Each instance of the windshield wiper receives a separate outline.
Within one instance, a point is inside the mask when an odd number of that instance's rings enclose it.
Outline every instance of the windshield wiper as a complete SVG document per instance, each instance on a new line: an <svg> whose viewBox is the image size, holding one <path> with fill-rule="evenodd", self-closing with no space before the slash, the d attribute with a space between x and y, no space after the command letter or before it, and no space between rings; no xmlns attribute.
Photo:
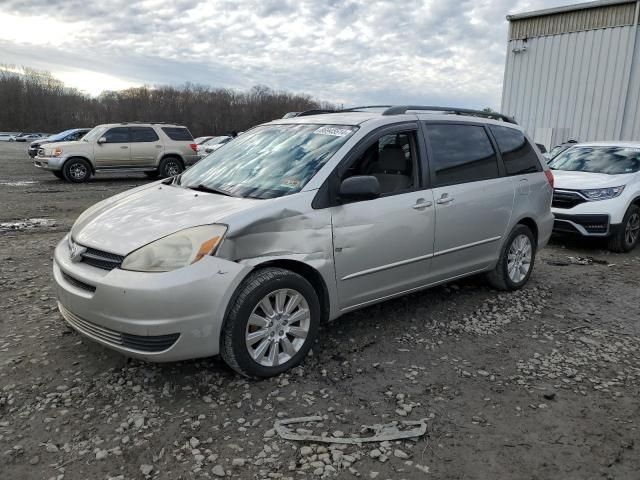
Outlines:
<svg viewBox="0 0 640 480"><path fill-rule="evenodd" d="M233 195L229 192L211 187L205 186L207 185L199 184L201 185L191 186L184 186L184 188L187 188L192 190L205 192L208 193L212 193L233 197Z"/></svg>

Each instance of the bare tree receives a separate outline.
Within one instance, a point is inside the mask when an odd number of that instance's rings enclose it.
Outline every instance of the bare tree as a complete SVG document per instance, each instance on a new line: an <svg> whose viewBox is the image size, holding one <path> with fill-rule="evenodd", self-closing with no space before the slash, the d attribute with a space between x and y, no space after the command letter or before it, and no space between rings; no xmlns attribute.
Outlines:
<svg viewBox="0 0 640 480"><path fill-rule="evenodd" d="M241 131L263 122L279 118L289 111L301 111L318 108L334 108L331 104L315 100L311 96L273 90L263 85L258 85L245 92L188 83L180 87L164 86L146 86L117 91L105 91L95 99L76 89L67 87L48 72L24 67L20 69L0 65L0 125L0 130L17 131L54 132L76 127L91 127L99 123L134 121L176 122L188 126L194 135L221 134L231 131Z"/></svg>

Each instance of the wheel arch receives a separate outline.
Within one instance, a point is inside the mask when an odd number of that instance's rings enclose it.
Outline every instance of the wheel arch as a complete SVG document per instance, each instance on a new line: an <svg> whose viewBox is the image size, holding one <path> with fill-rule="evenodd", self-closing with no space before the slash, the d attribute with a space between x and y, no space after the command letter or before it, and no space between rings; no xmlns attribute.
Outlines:
<svg viewBox="0 0 640 480"><path fill-rule="evenodd" d="M70 161L74 159L80 159L84 160L89 163L91 170L92 174L95 174L95 166L93 162L86 156L82 155L71 155L65 159L61 166L60 171L64 171L63 170L66 164Z"/></svg>
<svg viewBox="0 0 640 480"><path fill-rule="evenodd" d="M291 271L305 278L312 286L317 293L321 308L322 317L320 322L325 323L330 319L330 296L328 287L322 275L317 269L305 262L293 259L281 258L283 259L271 259L263 261L259 263L252 264L251 272L253 272L267 268L280 268ZM230 302L230 306L235 298L235 293Z"/></svg>
<svg viewBox="0 0 640 480"><path fill-rule="evenodd" d="M529 228L532 232L534 236L536 243L539 243L539 229L537 224L535 220L529 216L525 216L517 221L514 225L523 225Z"/></svg>

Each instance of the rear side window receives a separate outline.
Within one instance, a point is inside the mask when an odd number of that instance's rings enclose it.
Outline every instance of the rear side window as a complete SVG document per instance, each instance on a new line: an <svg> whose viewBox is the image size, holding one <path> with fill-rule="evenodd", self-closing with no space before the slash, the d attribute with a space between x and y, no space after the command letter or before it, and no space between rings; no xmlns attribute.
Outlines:
<svg viewBox="0 0 640 480"><path fill-rule="evenodd" d="M193 141L192 135L188 129L184 127L162 127L162 131L171 139L175 141Z"/></svg>
<svg viewBox="0 0 640 480"><path fill-rule="evenodd" d="M479 181L499 177L499 172L497 156L483 126L448 124L428 124L427 129L432 154L430 159L435 176L434 183L435 187Z"/></svg>
<svg viewBox="0 0 640 480"><path fill-rule="evenodd" d="M497 142L506 169L507 175L518 175L542 171L537 155L522 132L512 128L496 126L489 126Z"/></svg>
<svg viewBox="0 0 640 480"><path fill-rule="evenodd" d="M115 127L117 128L111 128L102 136L106 138L106 143L129 143L129 129L126 127Z"/></svg>
<svg viewBox="0 0 640 480"><path fill-rule="evenodd" d="M130 127L131 137L131 142L154 142L160 140L153 128L149 127Z"/></svg>

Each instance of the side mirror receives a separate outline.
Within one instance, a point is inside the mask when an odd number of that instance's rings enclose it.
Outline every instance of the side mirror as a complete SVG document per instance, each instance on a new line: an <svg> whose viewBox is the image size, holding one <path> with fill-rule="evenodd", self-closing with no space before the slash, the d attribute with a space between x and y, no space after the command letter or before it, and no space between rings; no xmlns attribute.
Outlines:
<svg viewBox="0 0 640 480"><path fill-rule="evenodd" d="M97 141L98 144L102 144L107 142L107 141L106 137L100 137Z"/></svg>
<svg viewBox="0 0 640 480"><path fill-rule="evenodd" d="M378 179L374 176L352 176L342 181L339 191L339 197L344 200L358 201L374 199L380 197L380 187Z"/></svg>

